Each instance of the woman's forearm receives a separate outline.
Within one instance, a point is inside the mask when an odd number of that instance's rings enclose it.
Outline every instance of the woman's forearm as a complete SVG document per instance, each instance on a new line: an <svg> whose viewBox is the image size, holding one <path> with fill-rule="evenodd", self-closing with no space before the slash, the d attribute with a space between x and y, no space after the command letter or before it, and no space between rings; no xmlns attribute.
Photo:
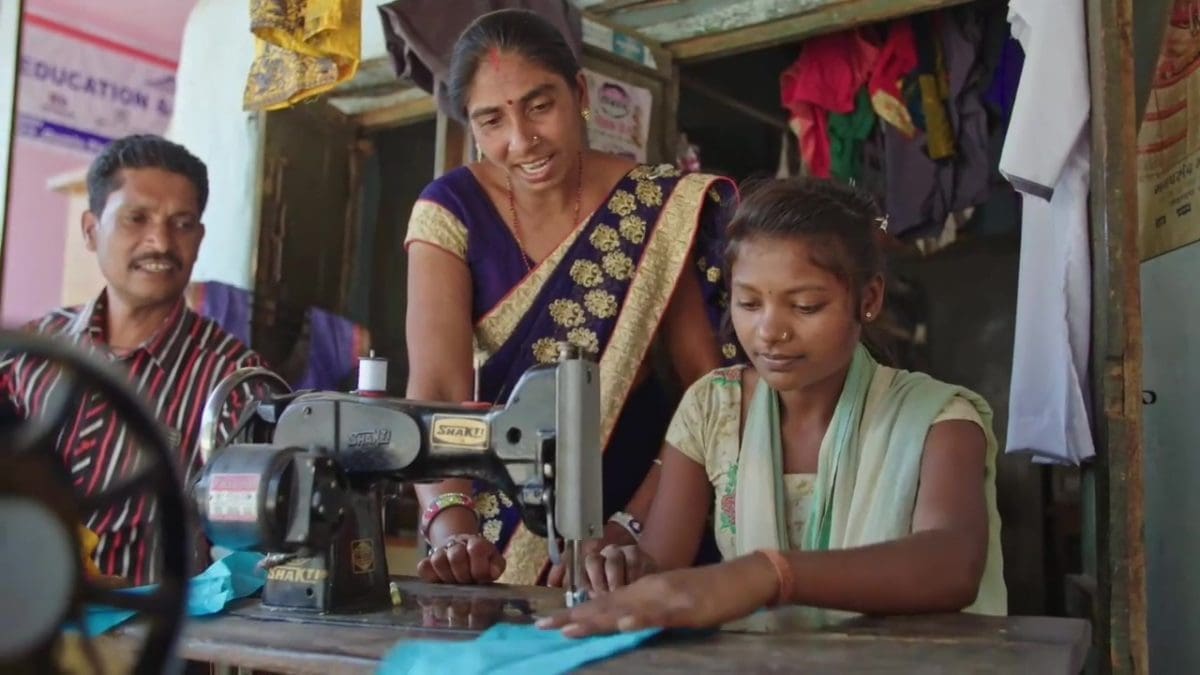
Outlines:
<svg viewBox="0 0 1200 675"><path fill-rule="evenodd" d="M782 600L787 603L872 614L908 614L958 611L972 604L977 596L985 560L976 550L975 534L945 530L932 530L913 534L902 539L858 548L817 552L805 551L787 552L786 559L790 565L793 588L790 597ZM756 554L758 574L777 575L774 567L765 556Z"/></svg>

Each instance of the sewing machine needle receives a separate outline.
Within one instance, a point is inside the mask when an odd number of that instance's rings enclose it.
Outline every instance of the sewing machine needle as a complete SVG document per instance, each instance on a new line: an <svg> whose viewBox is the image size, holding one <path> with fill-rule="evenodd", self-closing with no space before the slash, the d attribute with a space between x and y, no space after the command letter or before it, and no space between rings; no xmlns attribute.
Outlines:
<svg viewBox="0 0 1200 675"><path fill-rule="evenodd" d="M478 350L474 352L473 365L474 372L473 397L473 401L478 402L480 398L481 369L485 359L485 354Z"/></svg>

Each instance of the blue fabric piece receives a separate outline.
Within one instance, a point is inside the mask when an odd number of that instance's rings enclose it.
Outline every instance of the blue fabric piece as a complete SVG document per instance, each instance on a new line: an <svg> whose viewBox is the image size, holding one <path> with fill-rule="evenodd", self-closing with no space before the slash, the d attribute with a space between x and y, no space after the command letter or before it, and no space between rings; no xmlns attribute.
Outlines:
<svg viewBox="0 0 1200 675"><path fill-rule="evenodd" d="M636 632L578 639L567 638L558 630L543 630L531 625L498 624L471 642L410 641L399 644L386 655L377 672L381 675L416 675L452 673L456 675L553 675L569 672L586 664L610 658L632 650L659 633L661 629L650 629Z"/></svg>
<svg viewBox="0 0 1200 675"><path fill-rule="evenodd" d="M265 583L265 572L257 567L262 558L261 554L249 552L234 552L215 562L206 571L189 581L187 608L187 615L194 617L215 614L223 610L229 602L252 595L260 590ZM132 618L137 613L129 610L89 605L85 610L84 629L86 633L93 636L102 634ZM154 590L157 585L147 585L120 591L131 594L145 594Z"/></svg>

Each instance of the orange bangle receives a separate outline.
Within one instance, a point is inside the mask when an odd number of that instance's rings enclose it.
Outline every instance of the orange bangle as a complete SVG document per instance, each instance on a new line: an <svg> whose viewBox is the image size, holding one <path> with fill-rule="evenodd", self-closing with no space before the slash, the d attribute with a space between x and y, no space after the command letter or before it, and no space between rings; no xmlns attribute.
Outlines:
<svg viewBox="0 0 1200 675"><path fill-rule="evenodd" d="M778 584L778 589L776 595L768 606L776 606L789 602L793 593L794 582L790 566L784 555L779 550L761 549L756 552L763 555L770 563L774 569Z"/></svg>

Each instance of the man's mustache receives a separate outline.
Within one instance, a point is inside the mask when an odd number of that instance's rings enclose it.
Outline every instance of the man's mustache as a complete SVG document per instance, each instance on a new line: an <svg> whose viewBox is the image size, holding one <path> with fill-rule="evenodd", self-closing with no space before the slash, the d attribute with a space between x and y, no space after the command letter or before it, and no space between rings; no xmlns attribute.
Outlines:
<svg viewBox="0 0 1200 675"><path fill-rule="evenodd" d="M137 257L130 264L130 268L134 268L139 266L144 263L153 262L170 264L182 269L183 264L181 260L175 255L168 253L157 253L155 254L149 254Z"/></svg>

